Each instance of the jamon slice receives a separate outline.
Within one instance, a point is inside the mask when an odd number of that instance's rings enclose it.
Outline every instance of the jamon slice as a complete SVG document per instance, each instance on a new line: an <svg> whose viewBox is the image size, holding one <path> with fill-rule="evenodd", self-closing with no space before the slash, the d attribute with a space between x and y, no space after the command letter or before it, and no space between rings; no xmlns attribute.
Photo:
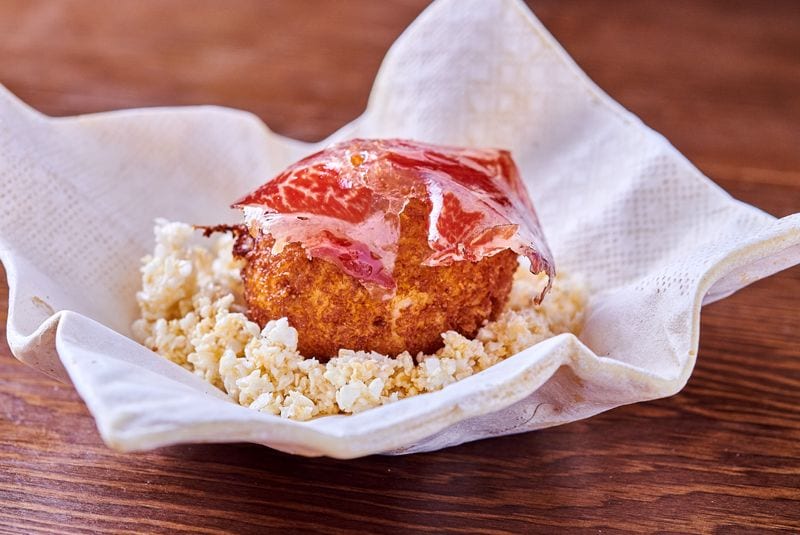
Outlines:
<svg viewBox="0 0 800 535"><path fill-rule="evenodd" d="M401 213L411 199L419 200L430 207L427 223L427 242L431 252L422 261L422 265L432 267L463 261L476 262L505 250L511 250L530 259L532 273L545 272L551 280L555 273L552 257L539 225L535 211L509 152L503 150L454 148L396 139L374 140L357 139L331 146L296 163L274 178L235 203L234 207L244 208L250 230L258 229L274 238L273 252L278 253L289 243L298 243L309 257L327 260L383 298L391 298L397 287L393 272L397 256ZM550 283L538 298L543 299Z"/></svg>

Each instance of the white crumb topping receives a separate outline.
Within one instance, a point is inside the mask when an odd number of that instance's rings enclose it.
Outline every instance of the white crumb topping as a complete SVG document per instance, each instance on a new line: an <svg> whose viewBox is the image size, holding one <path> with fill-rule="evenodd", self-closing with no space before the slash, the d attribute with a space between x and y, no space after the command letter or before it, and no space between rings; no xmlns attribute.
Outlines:
<svg viewBox="0 0 800 535"><path fill-rule="evenodd" d="M480 371L542 340L563 332L579 332L586 295L583 285L560 274L541 307L530 304L544 284L543 277L533 275L522 266L517 270L508 304L497 320L487 323L472 341L453 331L443 333L444 347L432 355L411 355L406 352L393 358L379 353L341 349L337 356L326 362L304 357L298 352L298 333L285 318L268 322L263 329L245 316L242 298L241 263L232 256L233 237L226 235L218 236L209 247L193 244L195 233L190 225L157 219L155 229L156 246L153 254L142 259L142 290L136 295L142 317L132 325L135 337L154 351L193 372L226 392L235 402L253 409L297 420L306 420L323 415L358 412L416 394L435 391Z"/></svg>

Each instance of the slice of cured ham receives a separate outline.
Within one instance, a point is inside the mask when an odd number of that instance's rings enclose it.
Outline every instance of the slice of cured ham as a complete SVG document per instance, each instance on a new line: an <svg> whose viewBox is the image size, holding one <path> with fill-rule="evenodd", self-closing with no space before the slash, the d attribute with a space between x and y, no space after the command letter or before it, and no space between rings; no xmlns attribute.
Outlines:
<svg viewBox="0 0 800 535"><path fill-rule="evenodd" d="M278 254L287 243L299 242L310 258L320 258L332 262L382 297L391 297L396 286L392 273L398 249L399 215L411 198L419 199L429 205L428 244L432 252L422 263L426 266L448 265L460 261L477 261L507 249L527 257L533 273L547 273L548 283L536 302L543 298L555 273L554 263L532 204L509 152L504 150L455 148L397 139L357 139L333 145L296 163L232 205L243 209L251 232L263 231L276 239L273 251Z"/></svg>

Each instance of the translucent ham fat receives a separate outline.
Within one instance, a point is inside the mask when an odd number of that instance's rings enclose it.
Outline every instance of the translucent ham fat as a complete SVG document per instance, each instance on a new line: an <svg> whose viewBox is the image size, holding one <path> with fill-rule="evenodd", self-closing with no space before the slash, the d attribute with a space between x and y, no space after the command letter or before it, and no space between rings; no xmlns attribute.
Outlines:
<svg viewBox="0 0 800 535"><path fill-rule="evenodd" d="M430 207L427 238L431 253L422 264L426 266L439 266L461 261L477 261L507 249L529 258L532 273L545 272L550 282L555 274L554 263L533 206L509 152L504 150L456 148L395 139L368 140L357 139L333 145L296 163L233 205L244 210L246 222L251 233L266 232L276 240L272 251L278 254L287 243L300 243L309 257L327 260L384 298L390 297L396 288L392 273L398 250L400 213L411 199L419 199ZM536 301L540 301L551 287L549 283Z"/></svg>

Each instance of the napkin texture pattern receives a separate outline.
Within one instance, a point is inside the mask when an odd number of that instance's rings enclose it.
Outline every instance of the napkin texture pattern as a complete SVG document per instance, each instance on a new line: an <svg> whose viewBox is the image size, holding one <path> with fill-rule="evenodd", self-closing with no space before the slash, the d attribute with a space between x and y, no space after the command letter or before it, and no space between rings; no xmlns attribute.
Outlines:
<svg viewBox="0 0 800 535"><path fill-rule="evenodd" d="M107 444L122 450L141 450L174 443L252 441L291 453L349 458L371 454L428 451L482 438L522 432L572 422L620 405L672 395L685 385L696 359L700 305L725 297L752 282L800 262L800 213L779 220L730 197L689 163L667 141L605 95L580 70L529 11L518 1L438 0L392 46L380 70L364 115L319 144L305 144L278 136L246 112L213 107L132 110L57 119L43 116L0 88L0 254L10 285L8 340L16 357L52 376L72 382L89 407ZM586 278L590 291L585 327L579 338L563 334L530 348L485 371L443 389L349 416L324 417L308 422L289 421L238 406L202 380L127 338L137 313L135 294L139 286L138 259L152 249L152 227L155 217L209 225L238 218L227 204L297 159L329 143L354 137L401 137L454 145L501 147L513 151L560 269Z"/></svg>

